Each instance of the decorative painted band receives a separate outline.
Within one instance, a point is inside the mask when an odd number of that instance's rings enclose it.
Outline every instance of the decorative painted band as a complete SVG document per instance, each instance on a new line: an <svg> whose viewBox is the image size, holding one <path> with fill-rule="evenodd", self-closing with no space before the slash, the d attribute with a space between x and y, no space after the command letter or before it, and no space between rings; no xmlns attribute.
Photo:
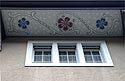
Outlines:
<svg viewBox="0 0 125 81"><path fill-rule="evenodd" d="M8 36L123 36L123 29L122 25L121 14L120 10L2 10L2 15L5 29L7 37Z"/></svg>

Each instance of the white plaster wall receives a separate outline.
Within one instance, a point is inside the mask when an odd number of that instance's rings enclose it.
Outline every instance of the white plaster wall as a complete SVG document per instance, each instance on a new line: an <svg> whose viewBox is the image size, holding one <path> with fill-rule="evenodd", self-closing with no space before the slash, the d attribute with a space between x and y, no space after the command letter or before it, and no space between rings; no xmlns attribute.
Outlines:
<svg viewBox="0 0 125 81"><path fill-rule="evenodd" d="M2 42L4 43L1 45L3 46L2 51L0 55L2 63L0 65L2 65L2 77L1 75L2 81L125 81L125 58L124 60L125 55L125 51L124 42L123 38L105 38L107 45L113 61L114 63L114 67L24 67L25 58L27 41L29 39L35 39L33 40L40 39L38 40L42 39L42 37L36 38L23 38L25 37L19 38L15 38L8 38ZM83 39L79 38L79 40L103 40L104 38L99 38L95 39L93 38ZM76 38L72 38L72 40L76 40ZM69 40L68 38L67 40Z"/></svg>

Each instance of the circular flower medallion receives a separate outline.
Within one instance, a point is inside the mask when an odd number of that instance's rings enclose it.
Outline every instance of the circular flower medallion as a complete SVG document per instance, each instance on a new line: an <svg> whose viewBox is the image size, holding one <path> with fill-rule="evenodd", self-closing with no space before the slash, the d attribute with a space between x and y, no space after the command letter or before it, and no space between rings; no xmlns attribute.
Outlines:
<svg viewBox="0 0 125 81"><path fill-rule="evenodd" d="M67 31L70 30L73 25L73 22L71 22L69 17L62 17L64 18L59 18L58 21L58 28L63 31Z"/></svg>
<svg viewBox="0 0 125 81"><path fill-rule="evenodd" d="M18 26L24 28L22 29L26 29L28 27L26 26L30 24L30 22L25 19L27 18L23 18L18 21Z"/></svg>
<svg viewBox="0 0 125 81"><path fill-rule="evenodd" d="M104 29L106 25L107 26L108 26L108 22L103 18L101 18L101 19L96 21L96 26L97 28Z"/></svg>

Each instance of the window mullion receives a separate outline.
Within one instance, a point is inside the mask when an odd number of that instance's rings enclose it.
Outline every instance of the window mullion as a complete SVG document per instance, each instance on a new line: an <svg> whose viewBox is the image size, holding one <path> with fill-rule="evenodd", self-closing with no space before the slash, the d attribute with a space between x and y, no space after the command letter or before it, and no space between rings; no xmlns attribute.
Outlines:
<svg viewBox="0 0 125 81"><path fill-rule="evenodd" d="M102 64L104 62L101 52L99 50L99 52L101 59Z"/></svg>
<svg viewBox="0 0 125 81"><path fill-rule="evenodd" d="M32 62L34 62L35 56L35 50L33 48L32 58Z"/></svg>
<svg viewBox="0 0 125 81"><path fill-rule="evenodd" d="M69 63L68 51L66 51L67 59L67 63Z"/></svg>
<svg viewBox="0 0 125 81"><path fill-rule="evenodd" d="M41 54L42 58L42 63L43 61L44 51L42 51L42 56Z"/></svg>
<svg viewBox="0 0 125 81"><path fill-rule="evenodd" d="M90 51L93 63L95 63L94 56L93 58L92 50Z"/></svg>
<svg viewBox="0 0 125 81"><path fill-rule="evenodd" d="M85 59L83 51L82 44L81 43L77 43L76 46L77 53L78 55L79 63L85 63Z"/></svg>
<svg viewBox="0 0 125 81"><path fill-rule="evenodd" d="M55 64L59 63L59 51L57 43L54 42L52 45L52 62Z"/></svg>

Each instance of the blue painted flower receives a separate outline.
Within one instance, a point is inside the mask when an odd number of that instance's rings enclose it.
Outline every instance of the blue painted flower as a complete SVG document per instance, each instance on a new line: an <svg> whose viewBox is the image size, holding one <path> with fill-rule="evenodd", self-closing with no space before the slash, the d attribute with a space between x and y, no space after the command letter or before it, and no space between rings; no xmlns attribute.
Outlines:
<svg viewBox="0 0 125 81"><path fill-rule="evenodd" d="M104 29L106 25L107 27L108 23L104 18L100 18L102 19L96 21L96 27L102 29Z"/></svg>
<svg viewBox="0 0 125 81"><path fill-rule="evenodd" d="M27 19L26 18L22 18L22 19L18 21L18 26L23 28L24 29L28 28L27 27L28 24L29 26L30 22L25 20Z"/></svg>

